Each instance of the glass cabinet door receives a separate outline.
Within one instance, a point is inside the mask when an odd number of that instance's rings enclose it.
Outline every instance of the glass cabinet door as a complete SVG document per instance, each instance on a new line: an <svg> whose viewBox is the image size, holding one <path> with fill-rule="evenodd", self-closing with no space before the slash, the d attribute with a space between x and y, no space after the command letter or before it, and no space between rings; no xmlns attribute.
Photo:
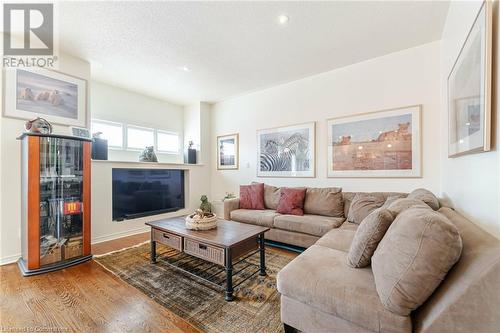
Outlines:
<svg viewBox="0 0 500 333"><path fill-rule="evenodd" d="M40 137L40 265L42 266L78 257L83 255L83 141L49 137Z"/></svg>

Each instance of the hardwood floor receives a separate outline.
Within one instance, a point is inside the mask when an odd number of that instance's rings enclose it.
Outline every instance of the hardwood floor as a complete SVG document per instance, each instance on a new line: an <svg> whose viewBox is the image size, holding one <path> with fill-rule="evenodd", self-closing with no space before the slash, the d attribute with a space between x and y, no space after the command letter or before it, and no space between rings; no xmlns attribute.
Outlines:
<svg viewBox="0 0 500 333"><path fill-rule="evenodd" d="M16 264L0 266L0 331L25 332L35 331L56 332L181 332L200 332L181 318L167 310L133 287L122 281L93 261L63 270L31 277L22 277ZM92 245L92 254L98 255L136 245L149 239L149 232ZM283 250L287 255L295 256L297 254Z"/></svg>
<svg viewBox="0 0 500 333"><path fill-rule="evenodd" d="M0 331L28 331L73 332L199 332L196 328L156 303L139 291L112 275L95 262L91 261L86 263L56 272L30 277L22 277L16 264L11 264L0 267ZM101 254L137 244L149 239L149 232L99 244L92 247L93 254Z"/></svg>

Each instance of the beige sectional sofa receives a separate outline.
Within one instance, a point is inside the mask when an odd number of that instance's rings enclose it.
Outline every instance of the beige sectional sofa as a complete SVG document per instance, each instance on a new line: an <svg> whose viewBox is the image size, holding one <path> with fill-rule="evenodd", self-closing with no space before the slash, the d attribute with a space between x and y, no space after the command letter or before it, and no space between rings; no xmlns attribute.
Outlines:
<svg viewBox="0 0 500 333"><path fill-rule="evenodd" d="M263 211L238 211L237 198L225 204L225 218L248 223L267 225L272 229L265 238L308 248L278 273L277 287L281 295L281 318L287 331L299 330L303 332L463 332L500 332L500 241L481 229L451 208L442 207L438 210L456 226L462 238L463 246L461 257L427 301L408 316L399 315L386 309L381 302L377 292L371 265L364 268L353 268L346 264L346 257L358 226L341 218L325 218L321 216L305 216L299 223L300 217L290 219L270 209ZM345 217L348 212L354 193L343 193ZM388 197L395 193L376 194Z"/></svg>
<svg viewBox="0 0 500 333"><path fill-rule="evenodd" d="M229 199L224 201L224 219L245 223L265 226L272 229L264 235L266 239L274 241L306 248L314 244L323 236L333 229L339 228L346 220L351 202L357 192L343 192L338 188L324 188L323 190L330 189L339 193L341 199L342 207L340 208L343 213L341 216L328 216L310 213L307 209L309 205L305 205L305 214L302 216L278 214L275 210L279 200L279 188L267 185L264 194L265 210L239 209L239 198ZM406 196L402 193L386 192L370 193L385 199L390 196ZM322 201L316 193L315 201L320 202ZM310 208L314 211L323 211L320 209ZM308 188L309 190L321 190L314 188ZM309 194L308 190L306 196L306 202ZM336 215L331 212L330 215Z"/></svg>

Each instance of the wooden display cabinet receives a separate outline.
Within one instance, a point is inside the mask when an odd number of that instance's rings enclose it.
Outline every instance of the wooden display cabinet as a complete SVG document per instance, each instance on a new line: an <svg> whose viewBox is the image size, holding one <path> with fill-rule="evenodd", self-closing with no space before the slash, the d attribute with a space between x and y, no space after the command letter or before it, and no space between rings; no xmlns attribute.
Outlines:
<svg viewBox="0 0 500 333"><path fill-rule="evenodd" d="M91 139L60 135L44 135L32 133L25 133L18 138L22 143L22 258L19 259L18 264L23 275L28 276L57 270L83 262L92 258L90 241L91 215L91 204L90 200L91 192Z"/></svg>

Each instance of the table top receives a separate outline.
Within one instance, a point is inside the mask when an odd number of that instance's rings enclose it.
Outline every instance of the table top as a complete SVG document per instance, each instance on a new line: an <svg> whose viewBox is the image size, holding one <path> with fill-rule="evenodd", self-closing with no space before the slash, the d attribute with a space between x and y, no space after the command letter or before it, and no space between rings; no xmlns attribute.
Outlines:
<svg viewBox="0 0 500 333"><path fill-rule="evenodd" d="M153 228L154 228L180 236L193 239L207 243L212 245L225 247L227 248L232 247L248 239L270 230L269 228L265 227L230 221L224 220L218 220L217 228L203 231L186 229L185 224L185 216L182 216L155 221L147 222L145 223Z"/></svg>

